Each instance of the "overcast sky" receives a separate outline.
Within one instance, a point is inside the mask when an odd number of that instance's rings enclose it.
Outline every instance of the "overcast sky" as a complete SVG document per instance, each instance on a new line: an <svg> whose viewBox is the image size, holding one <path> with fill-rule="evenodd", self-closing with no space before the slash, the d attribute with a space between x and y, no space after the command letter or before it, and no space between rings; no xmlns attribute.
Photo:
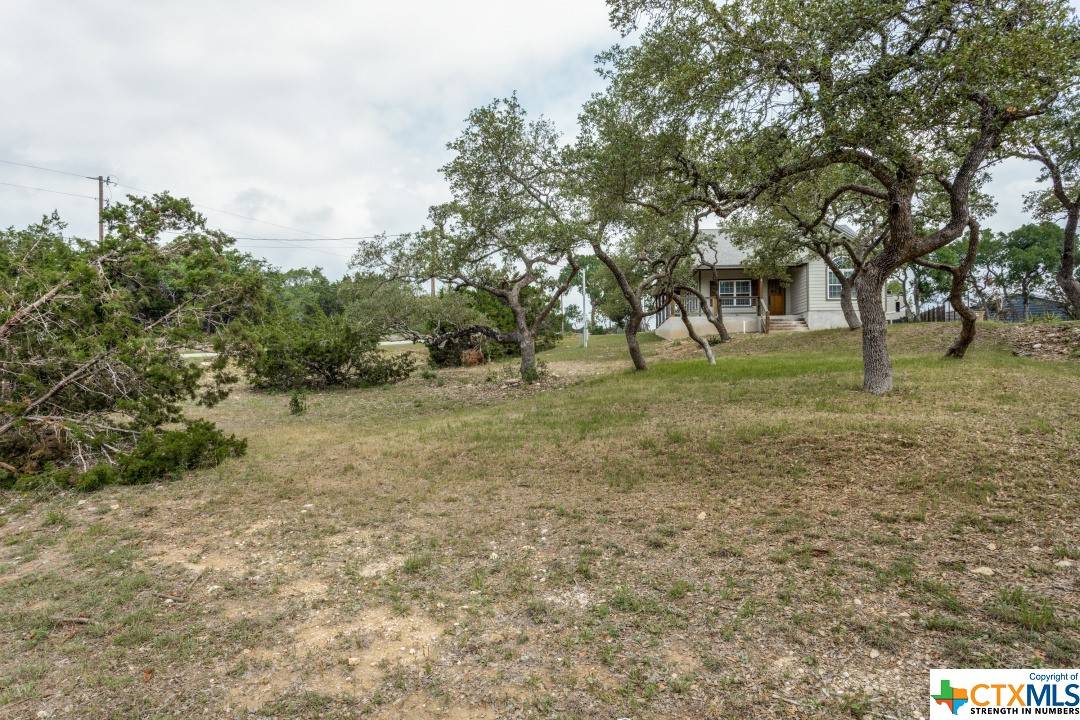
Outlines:
<svg viewBox="0 0 1080 720"><path fill-rule="evenodd" d="M124 185L148 191L167 190L197 202L213 225L244 238L319 238L410 231L424 223L427 207L446 198L437 169L447 158L445 143L456 136L469 109L516 90L528 111L550 116L568 134L573 132L578 106L602 85L594 72L593 56L619 39L609 27L603 0L504 0L301 2L49 2L42 0L0 0L0 80L6 112L0 113L0 158L88 175L108 175ZM21 226L59 208L73 235L96 234L96 201L0 184L0 224ZM238 243L280 266L321 265L332 277L344 273L353 243L342 241L297 242L259 239ZM988 226L1006 230L1023 223L1022 194L1033 186L1034 168L1018 162L998 168L993 188L999 213ZM0 164L0 181L96 198L94 181ZM254 223L216 210L260 218ZM113 199L131 190L112 187Z"/></svg>

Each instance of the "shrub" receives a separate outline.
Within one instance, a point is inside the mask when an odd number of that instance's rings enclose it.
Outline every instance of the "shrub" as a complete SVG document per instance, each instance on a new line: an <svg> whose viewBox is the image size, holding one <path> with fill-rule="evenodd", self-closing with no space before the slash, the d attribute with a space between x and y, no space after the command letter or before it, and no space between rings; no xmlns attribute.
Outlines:
<svg viewBox="0 0 1080 720"><path fill-rule="evenodd" d="M57 468L51 467L37 473L17 476L10 473L0 479L0 486L23 490L51 487L92 491L108 485L119 484L125 485L144 484L179 475L185 471L216 466L228 458L243 455L246 451L246 441L223 433L211 423L202 419L187 422L185 429L157 431L143 434L133 449L115 458L115 464L102 462L81 473L70 467Z"/></svg>
<svg viewBox="0 0 1080 720"><path fill-rule="evenodd" d="M171 430L144 436L133 452L121 458L117 465L117 481L121 484L143 484L169 476L177 476L184 471L217 466L227 458L243 455L246 451L246 440L240 439L231 434L227 436L208 421L197 420L189 422L185 430Z"/></svg>
<svg viewBox="0 0 1080 720"><path fill-rule="evenodd" d="M407 378L415 367L415 361L411 354L389 355L378 350L379 334L360 330L341 315L314 313L301 320L281 314L256 327L249 329L244 349L239 354L239 363L249 374L253 385L258 389L285 390L326 387L359 387L393 383Z"/></svg>
<svg viewBox="0 0 1080 720"><path fill-rule="evenodd" d="M356 386L367 387L395 383L408 378L416 367L416 361L412 353L390 354L375 351L358 359L356 366Z"/></svg>
<svg viewBox="0 0 1080 720"><path fill-rule="evenodd" d="M306 396L301 391L294 391L290 397L289 404L289 408L290 414L296 416L304 414L307 409Z"/></svg>

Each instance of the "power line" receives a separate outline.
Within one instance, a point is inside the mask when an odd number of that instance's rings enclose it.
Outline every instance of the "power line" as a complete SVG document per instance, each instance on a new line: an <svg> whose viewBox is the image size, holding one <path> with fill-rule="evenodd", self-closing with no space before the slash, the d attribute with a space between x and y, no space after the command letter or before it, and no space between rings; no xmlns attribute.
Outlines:
<svg viewBox="0 0 1080 720"><path fill-rule="evenodd" d="M303 229L276 223L218 208L211 207L192 201L192 205L207 211L216 212L246 220L300 233L316 238L322 238L322 235ZM97 176L82 175L63 170L9 160L0 159L1 163L48 172L93 180L98 180ZM114 181L110 181L111 185L128 189L144 195L152 195L152 193L139 188ZM42 189L48 192L60 192Z"/></svg>
<svg viewBox="0 0 1080 720"><path fill-rule="evenodd" d="M37 191L88 199L95 200L99 199L95 196L91 196L60 191L50 189L7 182L0 182L1 185Z"/></svg>
<svg viewBox="0 0 1080 720"><path fill-rule="evenodd" d="M97 176L89 176L62 170L54 169L31 164L24 163L13 161L0 159L0 163L54 173L85 179L96 180Z"/></svg>
<svg viewBox="0 0 1080 720"><path fill-rule="evenodd" d="M207 211L216 212L251 221L276 227L294 232L298 232L313 236L311 239L328 239L323 236L303 229L284 225L237 213L204 205L192 201L192 205ZM149 192L135 187L120 183L113 183L117 186L138 192L145 195L152 195Z"/></svg>
<svg viewBox="0 0 1080 720"><path fill-rule="evenodd" d="M332 241L354 241L377 239L383 237L401 237L410 233L381 234L358 236L329 237L303 229L268 221L255 217L205 205L191 201L193 206L206 211L220 213L241 219L304 234L311 237L290 237L286 238L243 236L237 236L230 233L236 241L244 241L296 243L316 243ZM0 163L91 180L98 180L98 176L81 175L77 173L26 163L0 159ZM90 199L99 199L95 197L10 183L0 183L4 185ZM145 190L109 179L105 185L120 187L148 196L154 194ZM274 247L288 247L286 244Z"/></svg>

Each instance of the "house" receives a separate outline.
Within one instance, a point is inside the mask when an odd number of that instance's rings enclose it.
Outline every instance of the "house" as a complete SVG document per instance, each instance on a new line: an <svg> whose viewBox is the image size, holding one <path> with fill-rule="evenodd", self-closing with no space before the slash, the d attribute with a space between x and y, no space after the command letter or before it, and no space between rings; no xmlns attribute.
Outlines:
<svg viewBox="0 0 1080 720"><path fill-rule="evenodd" d="M718 305L722 310L725 324L730 333L761 332L768 321L769 330L810 330L847 327L840 304L841 284L821 258L812 254L788 267L789 279L752 277L743 265L749 254L735 247L727 234L720 230L702 230L711 237L710 249L704 253L703 261L694 267L693 274L701 294L709 299L714 312ZM657 334L667 339L687 337L687 331L673 303L658 314ZM683 300L694 328L701 336L717 333L702 311L697 297L688 294ZM888 298L883 288L882 301L888 319L895 320L904 315L896 298Z"/></svg>

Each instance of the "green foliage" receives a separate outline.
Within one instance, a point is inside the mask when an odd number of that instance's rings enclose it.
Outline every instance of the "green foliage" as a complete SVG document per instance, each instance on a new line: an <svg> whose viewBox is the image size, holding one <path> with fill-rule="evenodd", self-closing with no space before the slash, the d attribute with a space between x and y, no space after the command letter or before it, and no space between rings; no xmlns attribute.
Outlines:
<svg viewBox="0 0 1080 720"><path fill-rule="evenodd" d="M1063 230L1051 221L1038 224L1026 224L1001 237L1000 259L1005 268L1005 276L1008 282L1026 292L1046 286L1052 274L1060 264Z"/></svg>
<svg viewBox="0 0 1080 720"><path fill-rule="evenodd" d="M253 385L258 389L279 390L328 387L364 387L397 382L407 378L415 367L415 360L411 354L392 355L378 350L379 335L356 328L342 315L324 315L320 310L299 321L281 313L256 327L247 329L247 342L239 358L241 365L247 372Z"/></svg>
<svg viewBox="0 0 1080 720"><path fill-rule="evenodd" d="M282 272L275 271L268 273L269 283L279 304L279 309L291 317L301 320L313 314L337 314L344 311L344 303L340 295L339 284L332 282L324 276L319 267L293 269Z"/></svg>
<svg viewBox="0 0 1080 720"><path fill-rule="evenodd" d="M237 361L256 388L270 390L296 390L325 387L364 387L399 381L408 377L414 366L412 355L392 355L378 350L379 341L390 331L394 312L409 305L415 295L407 286L360 274L335 282L328 281L319 269L302 269L274 274L268 310L258 322L245 325L237 334Z"/></svg>
<svg viewBox="0 0 1080 720"><path fill-rule="evenodd" d="M144 434L132 452L121 457L117 464L116 473L120 483L127 484L143 484L171 475L177 475L183 471L216 466L228 458L246 453L246 441L231 435L226 436L211 423L201 420L187 422L185 430L170 430Z"/></svg>
<svg viewBox="0 0 1080 720"><path fill-rule="evenodd" d="M307 410L307 405L306 396L303 392L295 391L290 395L289 406L290 414L296 416L305 414Z"/></svg>
<svg viewBox="0 0 1080 720"><path fill-rule="evenodd" d="M216 466L228 458L243 455L246 451L246 441L223 433L211 423L201 420L187 422L183 430L159 430L143 433L131 451L112 458L113 462L101 462L81 473L72 467L49 467L40 472L16 476L9 473L0 477L0 487L26 490L45 487L72 488L82 491L92 491L108 485L127 485L144 484L179 475L185 471Z"/></svg>
<svg viewBox="0 0 1080 720"><path fill-rule="evenodd" d="M0 231L0 307L4 307L0 333L0 454L20 477L54 473L77 475L102 463L113 465L129 455L135 457L146 438L156 437L164 425L185 422L182 404L194 401L210 406L223 398L234 378L227 368L232 353L224 331L238 320L257 316L265 304L264 270L257 261L233 248L231 237L210 229L188 201L161 194L114 205L102 214L108 231L102 242L64 238L64 224L56 214L27 229ZM180 355L185 350L214 347L219 353L211 363L188 363ZM99 485L110 470L95 470L85 482Z"/></svg>
<svg viewBox="0 0 1080 720"><path fill-rule="evenodd" d="M547 119L530 120L515 97L495 101L471 112L459 137L447 145L453 158L440 169L451 190L452 200L429 208L429 226L417 233L362 242L352 263L355 268L380 271L389 278L404 278L419 283L435 277L451 288L468 288L485 298L479 312L490 319L486 334L503 342L529 345L540 335L566 285L555 282L552 277L580 241L581 221L575 212L578 206L559 196L565 170L557 131ZM506 312L514 315L509 331L497 329Z"/></svg>

